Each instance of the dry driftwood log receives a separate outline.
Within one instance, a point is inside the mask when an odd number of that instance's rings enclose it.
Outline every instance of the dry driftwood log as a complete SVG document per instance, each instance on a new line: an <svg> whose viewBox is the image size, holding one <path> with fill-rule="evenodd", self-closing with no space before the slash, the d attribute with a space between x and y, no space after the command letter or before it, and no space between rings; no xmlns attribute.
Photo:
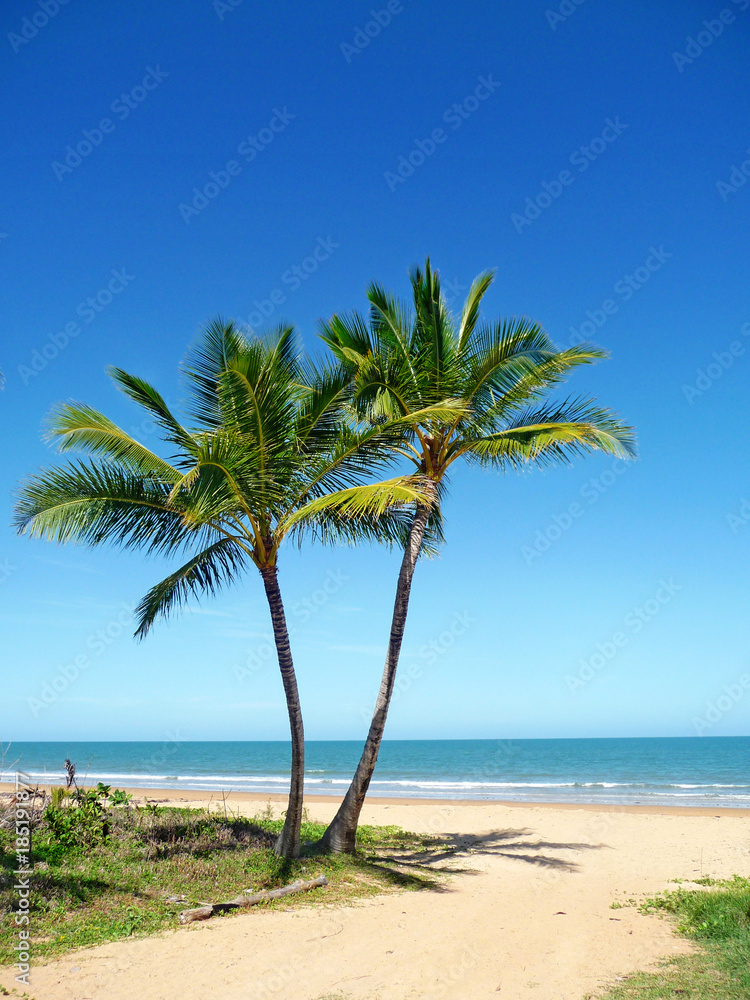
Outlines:
<svg viewBox="0 0 750 1000"><path fill-rule="evenodd" d="M328 884L327 878L323 875L306 882L299 880L283 888L251 894L245 892L231 900L223 903L209 904L193 909L182 911L179 915L179 923L188 924L194 921L209 919L214 913L240 908L246 908L260 903Z"/></svg>

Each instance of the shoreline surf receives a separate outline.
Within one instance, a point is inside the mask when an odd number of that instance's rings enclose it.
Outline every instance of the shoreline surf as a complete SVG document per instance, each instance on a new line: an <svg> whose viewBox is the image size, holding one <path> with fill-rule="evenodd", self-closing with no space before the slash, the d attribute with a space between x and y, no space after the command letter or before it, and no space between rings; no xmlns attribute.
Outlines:
<svg viewBox="0 0 750 1000"><path fill-rule="evenodd" d="M438 798L395 796L368 796L372 808L434 806L452 810L458 808L498 807L516 809L535 809L569 811L580 810L584 812L631 815L728 817L733 818L750 817L750 806L675 805L652 803L647 804L561 801L542 800L533 802L509 799ZM287 795L281 792L238 791L218 789L180 789L138 786L123 786L123 790L132 795L136 803L148 802L198 808L214 805L219 809L224 803L240 807L244 804L253 809L246 815L252 815L269 802L275 805L286 805ZM320 793L310 793L305 791L305 800L313 804L329 805L338 804L343 796ZM15 789L13 783L0 780L0 795L11 795ZM54 786L39 782L38 788L48 791Z"/></svg>

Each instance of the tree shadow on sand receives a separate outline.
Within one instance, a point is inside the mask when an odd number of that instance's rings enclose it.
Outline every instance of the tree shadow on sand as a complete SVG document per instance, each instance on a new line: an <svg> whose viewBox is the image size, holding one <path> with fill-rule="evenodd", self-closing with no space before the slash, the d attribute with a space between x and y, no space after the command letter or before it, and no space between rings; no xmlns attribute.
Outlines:
<svg viewBox="0 0 750 1000"><path fill-rule="evenodd" d="M379 860L384 863L396 864L400 867L439 871L448 874L480 874L479 870L465 866L459 866L455 863L474 856L500 856L539 867L571 873L579 871L579 865L576 861L556 856L549 852L566 851L580 852L600 849L606 845L568 842L562 843L531 839L532 830L526 828L493 831L482 835L471 835L454 833L421 840L419 847L392 851L388 854L379 854Z"/></svg>

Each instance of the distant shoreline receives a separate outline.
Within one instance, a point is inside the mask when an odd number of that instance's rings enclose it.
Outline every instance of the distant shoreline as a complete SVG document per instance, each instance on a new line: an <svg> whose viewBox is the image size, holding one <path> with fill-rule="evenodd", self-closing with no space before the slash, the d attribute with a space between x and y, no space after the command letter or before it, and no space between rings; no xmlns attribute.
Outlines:
<svg viewBox="0 0 750 1000"><path fill-rule="evenodd" d="M696 738L498 741L384 741L368 797L371 801L465 801L603 807L687 808L750 810L750 737L711 739ZM226 791L266 801L289 793L289 746L283 742L195 742L175 737L160 744L135 741L112 743L16 743L7 751L0 781L13 782L15 768L20 767L32 782L61 784L64 780L63 760L71 758L80 784L135 789L138 795L204 798ZM361 752L361 745L355 741L310 741L306 744L305 791L310 801L337 801L345 794Z"/></svg>
<svg viewBox="0 0 750 1000"><path fill-rule="evenodd" d="M426 806L471 808L502 807L530 810L537 809L566 811L577 810L598 813L667 816L707 816L750 817L750 808L743 807L641 804L586 803L551 801L545 802L491 799L415 798L402 797L370 796L368 801L374 806L405 807ZM253 812L259 811L266 803L283 804L287 802L287 794L237 791L205 790L132 787L124 787L138 804L146 801L200 808L212 804L220 805L225 802L236 807L242 805L253 806ZM305 792L305 800L315 804L339 804L343 796ZM12 783L0 782L0 794L12 794L14 787ZM48 791L53 786L41 783L37 786Z"/></svg>

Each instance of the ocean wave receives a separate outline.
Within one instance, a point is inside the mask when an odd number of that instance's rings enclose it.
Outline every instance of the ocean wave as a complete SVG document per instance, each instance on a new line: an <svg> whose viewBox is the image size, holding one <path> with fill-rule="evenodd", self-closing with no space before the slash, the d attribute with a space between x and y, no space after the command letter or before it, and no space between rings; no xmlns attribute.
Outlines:
<svg viewBox="0 0 750 1000"><path fill-rule="evenodd" d="M462 779L455 776L415 775L410 777L384 776L382 772L371 783L372 796L456 799L483 801L509 799L531 803L548 801L611 804L660 804L722 806L750 806L750 783L740 782L659 781L557 780L492 780L471 776ZM230 790L261 794L285 793L289 787L289 773L261 774L181 774L130 772L121 768L110 771L103 769L79 774L79 783L89 786L98 782L123 787L181 789L204 793ZM305 784L311 794L341 794L349 784L350 776L325 768L315 768L306 772ZM32 770L26 772L32 781L64 784L65 773L56 771ZM13 772L0 773L0 780L13 781Z"/></svg>
<svg viewBox="0 0 750 1000"><path fill-rule="evenodd" d="M429 790L516 789L620 789L645 793L652 792L667 793L671 788L706 792L717 789L750 789L750 783L698 783L672 782L554 781L486 781L478 780L381 778L372 780L371 786L383 788L408 788ZM288 785L290 775L204 774L162 774L97 771L79 774L80 781L124 782L169 782L209 784ZM323 768L306 772L306 785L349 785L349 779L335 776L310 777L327 773ZM65 772L43 771L29 771L27 776L39 780L65 780ZM1 780L12 780L13 772L0 773Z"/></svg>

